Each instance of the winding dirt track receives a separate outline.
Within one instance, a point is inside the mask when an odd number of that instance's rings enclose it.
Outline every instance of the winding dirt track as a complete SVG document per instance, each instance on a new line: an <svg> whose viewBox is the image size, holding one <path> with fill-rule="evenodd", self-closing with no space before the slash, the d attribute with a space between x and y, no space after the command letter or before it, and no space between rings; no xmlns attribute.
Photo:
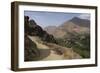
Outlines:
<svg viewBox="0 0 100 73"><path fill-rule="evenodd" d="M81 59L82 57L71 49L72 48L67 48L51 43L44 43L46 44L41 43L41 40L37 37L33 36L35 37L32 36L29 36L30 39L35 43L36 43L38 49L40 50L40 56L41 54L40 59L41 60L57 60L70 59ZM59 53L59 51L63 53L64 54L56 54Z"/></svg>

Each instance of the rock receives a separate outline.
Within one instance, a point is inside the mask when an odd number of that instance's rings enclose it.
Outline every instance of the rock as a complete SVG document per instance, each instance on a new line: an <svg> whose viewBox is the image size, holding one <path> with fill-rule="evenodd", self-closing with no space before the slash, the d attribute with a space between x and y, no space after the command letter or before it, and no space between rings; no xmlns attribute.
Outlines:
<svg viewBox="0 0 100 73"><path fill-rule="evenodd" d="M24 56L25 61L31 61L35 60L40 57L40 53L38 49L37 48L36 44L32 41L26 36L25 37L25 52L24 50L25 54L25 58Z"/></svg>
<svg viewBox="0 0 100 73"><path fill-rule="evenodd" d="M25 16L25 33L26 33L31 36L36 36L40 37L43 41L54 43L57 43L54 37L52 37L54 36L49 34L45 31L38 25L37 24L34 20L30 20L29 22L29 17L27 16Z"/></svg>

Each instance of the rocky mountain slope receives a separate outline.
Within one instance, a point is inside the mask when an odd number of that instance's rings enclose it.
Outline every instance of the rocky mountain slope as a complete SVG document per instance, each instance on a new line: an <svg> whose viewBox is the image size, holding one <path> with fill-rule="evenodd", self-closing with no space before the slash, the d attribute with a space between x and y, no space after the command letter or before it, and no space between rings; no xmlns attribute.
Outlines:
<svg viewBox="0 0 100 73"><path fill-rule="evenodd" d="M29 20L29 17L27 15L25 18L25 33L28 35L35 36L39 36L42 40L47 42L56 43L56 41L53 36L49 34L45 31L38 25L36 23L34 20Z"/></svg>
<svg viewBox="0 0 100 73"><path fill-rule="evenodd" d="M62 38L67 35L71 35L68 33L80 33L78 34L83 33L89 33L90 32L89 27L90 29L90 21L89 20L81 19L77 17L75 17L70 20L65 22L59 26L55 28L55 25L54 27L52 26L53 27L49 26L44 28L44 30L46 30L50 35L51 33L54 37L58 38ZM53 29L52 30L52 28L53 28Z"/></svg>
<svg viewBox="0 0 100 73"><path fill-rule="evenodd" d="M49 26L43 29L46 31L50 34L54 36L55 37L57 42L58 42L59 45L64 46L69 48L73 48L74 51L78 53L84 58L90 58L90 21L85 19L81 19L77 17L75 17L73 18L68 21L66 21L59 26L55 28L52 27L52 28Z"/></svg>

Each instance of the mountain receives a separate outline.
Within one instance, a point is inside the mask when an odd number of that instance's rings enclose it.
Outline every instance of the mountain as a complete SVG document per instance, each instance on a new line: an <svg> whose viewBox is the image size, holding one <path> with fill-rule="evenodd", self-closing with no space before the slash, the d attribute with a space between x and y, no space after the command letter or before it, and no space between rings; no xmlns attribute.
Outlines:
<svg viewBox="0 0 100 73"><path fill-rule="evenodd" d="M53 30L54 31L50 31L52 30L50 26L46 28L45 27L45 31L46 31L51 34L55 37L59 45L64 46L68 48L74 48L72 49L84 58L90 58L90 21L85 19L81 19L77 17L75 17L71 19L67 21L66 21L59 26L54 29L52 26Z"/></svg>
<svg viewBox="0 0 100 73"><path fill-rule="evenodd" d="M57 27L55 26L48 26L45 28L43 29L45 30L50 34L52 34L53 31L54 33L56 28L57 30Z"/></svg>
<svg viewBox="0 0 100 73"><path fill-rule="evenodd" d="M45 28L45 29L49 34L52 34L53 36L57 38L61 38L65 36L69 36L69 33L78 33L79 35L80 33L89 33L90 32L90 21L85 19L81 19L77 17L72 18L71 20L68 21L66 21L59 26L55 28L55 27L52 27L52 28L50 26ZM53 29L52 29L53 28Z"/></svg>
<svg viewBox="0 0 100 73"><path fill-rule="evenodd" d="M90 21L86 19L83 19L76 17L73 18L69 21L73 22L73 23L83 27L87 27L90 28Z"/></svg>
<svg viewBox="0 0 100 73"><path fill-rule="evenodd" d="M49 26L43 29L48 32L50 34L57 38L60 38L62 37L67 33L60 28L55 26Z"/></svg>

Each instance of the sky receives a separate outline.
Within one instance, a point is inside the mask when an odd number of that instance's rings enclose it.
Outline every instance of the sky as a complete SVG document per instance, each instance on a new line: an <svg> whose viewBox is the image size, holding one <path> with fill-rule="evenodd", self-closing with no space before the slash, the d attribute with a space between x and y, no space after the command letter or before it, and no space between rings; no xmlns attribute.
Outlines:
<svg viewBox="0 0 100 73"><path fill-rule="evenodd" d="M82 19L86 19L90 20L90 14L82 13L71 13L57 12L44 12L40 11L42 12L38 11L24 11L24 15L27 16L29 16L30 20L33 20L31 19L35 20L36 23L43 28L50 26L58 26L71 19L74 17L78 17Z"/></svg>

